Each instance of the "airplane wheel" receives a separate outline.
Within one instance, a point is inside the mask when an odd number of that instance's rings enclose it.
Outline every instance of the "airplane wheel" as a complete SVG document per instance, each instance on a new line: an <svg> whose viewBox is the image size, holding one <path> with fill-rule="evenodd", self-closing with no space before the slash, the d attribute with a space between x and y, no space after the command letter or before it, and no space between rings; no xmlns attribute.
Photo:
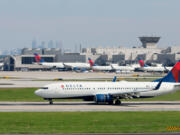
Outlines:
<svg viewBox="0 0 180 135"><path fill-rule="evenodd" d="M50 105L54 104L53 103L52 99L50 99L49 102Z"/></svg>
<svg viewBox="0 0 180 135"><path fill-rule="evenodd" d="M121 103L121 102L118 98L115 102L115 105L120 105Z"/></svg>

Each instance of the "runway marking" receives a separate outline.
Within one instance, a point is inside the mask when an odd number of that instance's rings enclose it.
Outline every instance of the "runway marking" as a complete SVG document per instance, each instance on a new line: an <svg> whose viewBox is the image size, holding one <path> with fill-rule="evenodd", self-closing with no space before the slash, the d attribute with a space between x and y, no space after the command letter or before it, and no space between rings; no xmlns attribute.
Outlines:
<svg viewBox="0 0 180 135"><path fill-rule="evenodd" d="M50 105L46 102L0 102L0 112L86 112L105 111L115 112L128 111L180 111L180 101L148 101L142 102L144 101L138 102L137 101L135 102L131 101L131 102L124 101L122 105L110 105L102 104L98 105L92 102L56 102L52 105Z"/></svg>

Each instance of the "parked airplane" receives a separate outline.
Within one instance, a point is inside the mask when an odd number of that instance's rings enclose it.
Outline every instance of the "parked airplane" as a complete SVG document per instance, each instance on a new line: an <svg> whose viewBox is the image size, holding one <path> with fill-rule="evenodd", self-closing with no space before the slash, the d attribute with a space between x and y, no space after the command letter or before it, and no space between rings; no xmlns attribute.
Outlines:
<svg viewBox="0 0 180 135"><path fill-rule="evenodd" d="M131 65L127 66L120 66L116 64L111 64L112 69L116 71L116 73L130 73L134 71L136 67Z"/></svg>
<svg viewBox="0 0 180 135"><path fill-rule="evenodd" d="M160 79L156 80L152 82L128 82L124 81L122 82L91 82L63 82L51 84L45 86L35 91L35 94L49 101L50 104L53 104L52 99L77 98L81 98L87 100L93 100L97 103L121 104L121 103L120 99L127 98L142 98L147 97L145 98L153 97L165 94L176 91L176 90L180 89L180 62L177 62L176 64L170 72L164 77Z"/></svg>
<svg viewBox="0 0 180 135"><path fill-rule="evenodd" d="M4 65L4 63L0 63L0 67L3 67Z"/></svg>
<svg viewBox="0 0 180 135"><path fill-rule="evenodd" d="M90 69L90 65L87 63L78 63L80 62L76 63L70 63L56 62L44 62L44 60L42 60L40 56L36 53L34 54L35 56L35 60L38 64L52 68L69 68L75 71L79 71L84 72L88 69Z"/></svg>
<svg viewBox="0 0 180 135"><path fill-rule="evenodd" d="M85 70L84 71L88 69L90 69L90 65L87 63L82 63L78 62L76 63L64 63L64 66L68 68L71 68L73 70L83 70L81 71Z"/></svg>
<svg viewBox="0 0 180 135"><path fill-rule="evenodd" d="M112 69L112 67L110 66L99 66L94 63L91 58L88 58L91 69L95 71L111 71Z"/></svg>
<svg viewBox="0 0 180 135"><path fill-rule="evenodd" d="M140 58L139 63L141 67L140 69L143 71L150 72L166 72L170 71L173 67L167 67L159 66L155 67L146 65L142 59L141 60Z"/></svg>
<svg viewBox="0 0 180 135"><path fill-rule="evenodd" d="M0 70L3 70L4 63L0 63Z"/></svg>
<svg viewBox="0 0 180 135"><path fill-rule="evenodd" d="M36 62L40 65L41 65L51 68L64 68L64 64L61 62L44 62L43 58L42 60L41 57L36 53L34 53L35 59Z"/></svg>

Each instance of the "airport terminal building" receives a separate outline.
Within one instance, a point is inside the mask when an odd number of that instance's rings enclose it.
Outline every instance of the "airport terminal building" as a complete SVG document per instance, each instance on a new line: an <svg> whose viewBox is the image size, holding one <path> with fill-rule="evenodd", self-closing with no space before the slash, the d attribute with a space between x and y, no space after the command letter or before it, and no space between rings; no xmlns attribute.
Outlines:
<svg viewBox="0 0 180 135"><path fill-rule="evenodd" d="M61 49L57 48L47 48L43 49L37 48L34 49L30 48L23 48L21 54L22 55L11 55L3 57L3 61L1 58L0 60L4 62L4 65L3 70L9 71L30 70L51 70L47 67L44 67L35 63L34 53L38 53L45 62L81 62L88 63L88 58L90 57L96 64L101 65L107 65L111 63L115 63L121 65L136 63L137 63L139 58L143 59L144 60L149 63L154 62L170 65L174 64L176 61L180 59L180 47L178 46L174 46L166 48L158 48L157 45L158 40L159 41L160 37L139 37L140 41L141 41L142 45L141 47L134 47L130 48L120 47L105 48L101 47L95 48L82 48L80 53L62 53Z"/></svg>

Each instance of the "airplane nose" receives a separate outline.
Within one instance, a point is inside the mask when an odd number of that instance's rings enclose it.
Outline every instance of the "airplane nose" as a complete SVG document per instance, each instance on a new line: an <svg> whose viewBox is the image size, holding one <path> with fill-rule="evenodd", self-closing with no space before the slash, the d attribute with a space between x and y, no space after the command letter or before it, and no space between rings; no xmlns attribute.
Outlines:
<svg viewBox="0 0 180 135"><path fill-rule="evenodd" d="M36 94L34 95L40 96L41 94L41 90L39 89L34 92Z"/></svg>

